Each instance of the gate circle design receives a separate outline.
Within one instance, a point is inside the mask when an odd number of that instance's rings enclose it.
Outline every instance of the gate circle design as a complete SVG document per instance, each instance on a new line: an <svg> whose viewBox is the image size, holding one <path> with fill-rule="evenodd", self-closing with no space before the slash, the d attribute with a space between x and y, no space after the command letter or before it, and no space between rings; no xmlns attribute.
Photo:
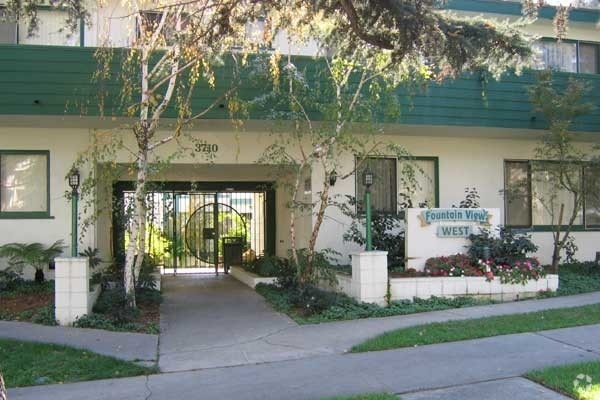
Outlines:
<svg viewBox="0 0 600 400"><path fill-rule="evenodd" d="M217 230L219 231L219 237L228 236L229 229L240 229L242 233L233 236L241 236L245 242L247 235L247 229L244 217L239 212L229 205L222 203L210 203L197 208L188 219L185 224L185 244L190 253L199 260L210 264L214 264L214 259L210 256L214 255L214 251L219 251L218 243L215 243ZM217 220L218 226L215 227L214 214L216 210L217 214ZM238 219L239 225L233 220Z"/></svg>

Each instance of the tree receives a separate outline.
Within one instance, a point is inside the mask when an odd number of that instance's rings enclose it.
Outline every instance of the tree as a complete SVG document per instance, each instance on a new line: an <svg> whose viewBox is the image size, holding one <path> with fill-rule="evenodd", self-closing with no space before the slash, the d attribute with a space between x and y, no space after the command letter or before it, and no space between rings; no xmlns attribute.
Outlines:
<svg viewBox="0 0 600 400"><path fill-rule="evenodd" d="M135 191L130 228L130 238L125 258L124 285L131 306L135 306L134 283L142 263L145 245L147 183L156 167L166 165L180 154L188 150L183 142L185 130L193 120L201 118L223 100L234 113L239 106L234 95L235 84L218 95L214 102L202 110L193 110L191 99L196 90L209 90L215 85L214 67L227 57L232 64L245 60L244 51L257 51L281 29L286 29L292 38L301 40L316 36L325 50L335 49L336 56L329 59L327 67L336 96L331 104L337 108L336 124L328 133L313 131L322 147L307 155L303 163L307 165L318 159L323 164L326 181L332 175L334 163L327 157L338 148L354 146L352 136L344 134L365 88L388 75L396 84L402 79L415 75L441 79L458 74L463 70L485 68L497 75L509 68L519 69L528 63L532 53L528 41L514 25L475 18L458 18L440 10L436 0L401 1L349 0L304 0L263 2L251 0L221 0L163 1L130 0L122 2L139 30L129 49L123 50L123 60L118 71L113 70L115 49L98 50L99 68L95 75L99 83L118 80L120 102L124 107L124 115L136 121L120 128L133 134L134 148L130 149L119 133L108 135L104 144L90 146L90 153L76 162L107 160L98 150L103 146L113 155L121 148L132 154L130 172L135 178ZM51 3L66 12L65 28L73 30L81 23L89 23L90 3L79 0ZM14 17L30 20L30 33L35 33L37 1L12 1L7 6ZM313 249L328 200L328 185L321 191L322 201L310 240ZM267 17L263 34L249 40L246 34L246 24L263 16ZM178 149L160 158L156 150L173 141ZM297 113L302 114L301 102L293 101L298 85L293 85L289 93ZM93 192L96 186L89 182L83 186ZM309 266L314 258L314 251L309 253ZM101 96L99 102L102 108L106 99ZM291 62L287 74L294 74ZM355 99L347 97L353 89ZM359 76L356 82L348 78ZM169 117L168 127L164 117Z"/></svg>
<svg viewBox="0 0 600 400"><path fill-rule="evenodd" d="M228 86L217 92L214 101L198 110L193 108L192 97L195 92L202 90L210 92L214 97L215 82L214 67L225 64L235 69L239 54L229 52L233 48L245 43L245 22L255 17L259 8L252 5L247 6L243 0L207 0L190 2L127 1L128 13L134 20L139 30L129 49L122 50L122 63L114 70L115 48L100 48L97 53L99 67L95 77L100 81L118 81L120 102L125 106L122 112L133 121L110 133L102 144L93 146L75 162L76 166L107 158L102 152L109 153L111 159L120 150L127 150L132 156L127 172L135 179L135 189L128 226L129 234L124 266L124 286L129 305L135 307L135 284L145 257L148 183L153 174L183 154L194 154L193 144L200 142L185 131L192 122L203 117L220 103L226 103L232 112L235 105L236 73ZM172 142L176 143L176 148L162 157L157 150ZM132 150L122 135L122 131L131 132L134 144ZM83 185L92 193L98 185L88 182ZM93 173L87 179L97 180Z"/></svg>
<svg viewBox="0 0 600 400"><path fill-rule="evenodd" d="M280 183L284 184L289 191L291 257L298 270L298 279L301 284L312 283L319 278L319 270L315 262L317 258L317 239L328 208L338 203L330 191L334 182L352 178L368 161L370 157L395 155L399 157L409 157L408 152L403 147L379 139L377 135L383 133L382 123L394 118L400 110L395 83L401 79L402 69L393 68L393 58L390 52L376 55L358 46L352 54L333 53L326 57L319 58L316 67L302 69L302 59L295 60L289 55L284 59L281 76L275 81L272 94L260 99L260 104L267 103L276 111L272 115L274 120L292 121L285 124L281 132L276 132L273 144L267 147L260 162L281 167ZM296 228L296 219L303 214L309 214L313 220L306 249L299 249ZM304 183L307 178L319 183L311 188L314 198L304 198ZM355 156L357 162L351 162Z"/></svg>
<svg viewBox="0 0 600 400"><path fill-rule="evenodd" d="M5 386L4 380L2 375L0 372L0 400L6 400L8 399Z"/></svg>
<svg viewBox="0 0 600 400"><path fill-rule="evenodd" d="M582 177L583 167L598 168L598 147L579 146L575 136L570 129L575 119L590 112L594 108L591 103L584 102L585 87L583 83L571 78L564 89L555 87L552 81L550 73L540 73L537 84L530 89L530 97L536 111L542 113L548 124L548 129L536 150L536 158L540 161L532 163L532 182L539 190L532 196L550 217L553 241L552 268L557 271L561 258L561 254L568 242L574 226L580 217L587 196L591 196L598 192L588 191ZM565 203L571 201L571 205Z"/></svg>
<svg viewBox="0 0 600 400"><path fill-rule="evenodd" d="M10 243L0 246L0 257L5 257L9 259L9 266L20 271L26 266L31 266L35 268L35 281L39 283L44 282L44 269L53 259L61 254L64 247L63 243L60 239L47 248L42 243Z"/></svg>

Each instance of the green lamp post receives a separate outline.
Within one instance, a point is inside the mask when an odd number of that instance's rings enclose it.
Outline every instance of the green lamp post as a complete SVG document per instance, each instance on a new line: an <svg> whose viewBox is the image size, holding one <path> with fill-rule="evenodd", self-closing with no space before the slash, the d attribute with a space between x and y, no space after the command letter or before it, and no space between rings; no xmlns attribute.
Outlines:
<svg viewBox="0 0 600 400"><path fill-rule="evenodd" d="M374 175L368 166L363 173L363 183L365 187L365 197L364 201L366 218L366 231L365 235L366 241L366 250L371 252L372 248L372 234L371 203L371 191L370 189L373 183L374 179Z"/></svg>
<svg viewBox="0 0 600 400"><path fill-rule="evenodd" d="M71 201L72 205L72 231L71 252L73 258L78 256L78 232L78 199L79 195L78 190L80 183L80 175L78 169L73 169L70 173L68 180L69 186L71 187L72 191Z"/></svg>

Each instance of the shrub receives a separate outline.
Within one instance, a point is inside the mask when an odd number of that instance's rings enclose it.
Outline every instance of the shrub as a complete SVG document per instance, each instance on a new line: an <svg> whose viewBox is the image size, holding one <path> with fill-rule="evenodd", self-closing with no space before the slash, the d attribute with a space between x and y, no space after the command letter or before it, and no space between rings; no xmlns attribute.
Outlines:
<svg viewBox="0 0 600 400"><path fill-rule="evenodd" d="M54 258L61 254L64 247L62 240L58 240L50 246L46 247L40 243L10 243L0 246L0 257L6 257L9 261L9 267L16 270L21 274L24 266L32 266L35 270L35 282L44 282L44 270Z"/></svg>
<svg viewBox="0 0 600 400"><path fill-rule="evenodd" d="M537 280L546 275L546 273L544 269L536 258L528 258L521 261L515 261L510 264L505 264L495 265L488 261L487 263L482 261L481 264L487 268L489 274L500 278L501 283L508 284L525 284L527 281L532 279Z"/></svg>
<svg viewBox="0 0 600 400"><path fill-rule="evenodd" d="M86 257L88 258L89 264L90 269L94 269L99 266L102 262L102 260L99 256L100 252L98 248L91 248L89 245L84 251L79 253L79 256Z"/></svg>
<svg viewBox="0 0 600 400"><path fill-rule="evenodd" d="M244 266L246 270L262 277L277 277L288 276L294 274L294 270L287 259L275 256L260 256Z"/></svg>
<svg viewBox="0 0 600 400"><path fill-rule="evenodd" d="M99 313L116 322L123 323L132 321L137 315L137 310L130 307L129 308L124 289L121 286L113 289L107 289L102 292L93 308L94 313Z"/></svg>
<svg viewBox="0 0 600 400"><path fill-rule="evenodd" d="M54 303L47 306L36 311L31 318L31 322L46 325L53 326L58 325L55 316L55 312Z"/></svg>
<svg viewBox="0 0 600 400"><path fill-rule="evenodd" d="M156 289L156 280L154 274L157 270L159 262L155 256L150 254L145 254L136 283L136 288Z"/></svg>
<svg viewBox="0 0 600 400"><path fill-rule="evenodd" d="M0 270L0 292L12 292L16 288L21 285L24 281L19 274L13 271L7 270Z"/></svg>
<svg viewBox="0 0 600 400"><path fill-rule="evenodd" d="M372 242L375 249L383 250L387 251L388 269L393 270L398 269L403 267L405 262L405 233L401 218L397 215L387 214L374 214L372 220ZM358 223L358 217L352 213L353 221L348 231L343 236L344 241L349 242L353 242L361 246L365 246L366 242L363 225Z"/></svg>
<svg viewBox="0 0 600 400"><path fill-rule="evenodd" d="M529 235L516 233L512 230L501 227L495 232L488 229L482 229L479 234L473 234L469 236L471 243L468 253L471 258L472 263L477 263L481 260L491 259L497 264L513 264L517 261L524 261L528 254L536 252L538 248L531 240Z"/></svg>

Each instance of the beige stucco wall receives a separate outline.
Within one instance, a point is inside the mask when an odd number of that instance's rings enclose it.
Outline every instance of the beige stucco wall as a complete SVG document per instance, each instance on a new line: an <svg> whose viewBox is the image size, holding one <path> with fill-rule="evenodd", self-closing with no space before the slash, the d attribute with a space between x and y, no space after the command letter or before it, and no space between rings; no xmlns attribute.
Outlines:
<svg viewBox="0 0 600 400"><path fill-rule="evenodd" d="M501 192L504 180L504 159L533 159L535 146L538 142L534 139L521 139L532 134L525 131L513 130L504 130L504 138L490 128L403 127L398 130L397 135L382 137L382 141L390 141L404 146L413 156L430 156L439 157L439 183L440 207L451 207L460 203L464 198L464 187L476 187L481 197L480 203L483 208L498 208L504 212L504 199ZM350 222L338 209L332 207L327 210L327 217L320 236L319 248L334 248L343 254L342 262L348 263L350 253L359 249L352 243L345 243L341 236L348 230ZM579 247L578 257L582 260L594 260L596 251L600 251L600 232L575 232L574 236ZM535 241L540 247L537 256L545 263L550 263L552 248L551 234L537 232L532 234ZM332 189L332 195L355 194L355 185L354 176L342 181L339 180ZM313 187L321 181L321 171L316 169L313 174ZM352 157L348 157L345 163L350 169L353 164ZM448 132L463 137L447 137ZM472 136L474 132L479 132L478 137ZM337 171L341 175L346 171Z"/></svg>
<svg viewBox="0 0 600 400"><path fill-rule="evenodd" d="M503 198L500 191L503 187L503 163L505 159L533 159L537 131L482 128L405 126L387 129L390 135L380 138L403 145L415 156L439 156L440 178L440 207L449 207L463 200L465 186L476 187L481 195L481 206L504 209ZM10 127L8 121L0 121L0 149L41 149L50 151L51 171L51 213L54 218L45 220L18 220L0 219L0 243L37 241L49 244L60 238L70 244L70 204L63 198L68 186L64 178L78 152L86 148L92 130L85 128L60 128L56 125L66 125L65 121L52 121L32 118L28 121L29 127ZM268 126L259 127L255 124L246 130L234 131L226 124L212 122L196 129L194 137L219 145L219 152L211 162L185 155L160 177L169 180L227 181L274 180L276 176L271 168L254 164L259 154L272 140ZM333 248L343 253L342 262L348 262L347 255L357 247L352 244L344 243L342 237L350 222L336 208L329 208L317 245L321 248ZM277 191L277 255L285 255L289 246L289 212L286 207L289 197L281 186ZM80 246L100 247L106 256L110 248L110 218L106 215L98 221L96 228L87 232ZM582 260L593 259L600 248L600 232L579 232L574 234L580 249L578 256ZM550 233L535 233L534 238L540 246L539 255L543 262L548 262L551 254ZM306 246L311 225L311 215L300 215L296 224L300 240L299 247ZM337 181L331 195L354 194L355 186L354 177ZM318 195L320 170L316 167L311 176L312 192L305 194L307 199ZM345 160L346 170L352 169L353 159L349 155ZM119 155L119 162L131 161L126 152ZM158 151L163 155L174 148L168 146ZM342 175L347 171L339 170L337 174Z"/></svg>

